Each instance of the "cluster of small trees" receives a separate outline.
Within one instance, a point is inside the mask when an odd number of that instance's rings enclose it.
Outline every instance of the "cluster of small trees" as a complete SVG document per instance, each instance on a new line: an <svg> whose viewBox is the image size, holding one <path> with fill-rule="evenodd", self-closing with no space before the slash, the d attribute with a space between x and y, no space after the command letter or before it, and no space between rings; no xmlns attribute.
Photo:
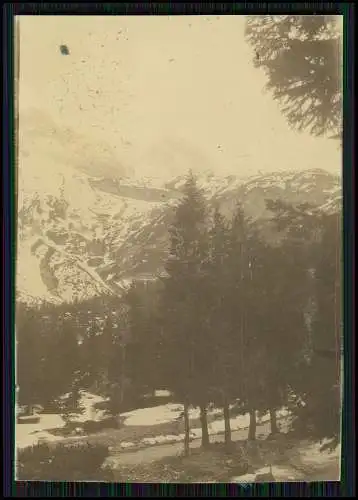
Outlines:
<svg viewBox="0 0 358 500"><path fill-rule="evenodd" d="M93 389L102 391L107 387L109 376L115 377L117 372L117 362L115 346L121 342L121 336L125 330L126 314L117 298L105 296L86 301L60 305L42 304L36 307L26 305L21 303L17 304L16 319L16 382L18 389L18 404L27 407L30 411L33 405L39 404L47 408L56 408L59 397L70 393L74 407L77 403L79 389Z"/></svg>
<svg viewBox="0 0 358 500"><path fill-rule="evenodd" d="M19 304L17 308L16 323L16 342L17 346L16 357L16 382L19 390L18 397L19 404L27 406L30 412L33 405L39 404L50 406L56 396L69 392L76 377L78 356L78 346L76 339L63 314L52 307L44 305L40 307L34 308Z"/></svg>

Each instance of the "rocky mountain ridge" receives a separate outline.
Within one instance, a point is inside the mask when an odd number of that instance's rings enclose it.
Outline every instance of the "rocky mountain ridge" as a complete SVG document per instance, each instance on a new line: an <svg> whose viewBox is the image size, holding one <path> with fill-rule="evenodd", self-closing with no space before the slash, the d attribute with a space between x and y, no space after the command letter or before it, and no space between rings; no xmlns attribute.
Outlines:
<svg viewBox="0 0 358 500"><path fill-rule="evenodd" d="M46 184L28 183L24 177L19 194L17 281L17 300L31 302L45 301L56 302L79 300L103 293L121 293L131 279L151 277L160 271L166 258L168 247L168 227L171 223L173 208L181 196L186 176L179 176L160 186L149 179L139 181L126 177L92 177L86 173L68 169L66 175L52 171ZM198 183L211 205L219 205L224 214L229 215L238 201L242 202L246 214L254 219L265 221L269 216L265 199L279 199L294 203L311 203L327 211L336 211L340 209L341 199L341 183L340 178L320 169L299 172L281 172L259 175L244 180L234 176L216 177L209 173L198 175Z"/></svg>

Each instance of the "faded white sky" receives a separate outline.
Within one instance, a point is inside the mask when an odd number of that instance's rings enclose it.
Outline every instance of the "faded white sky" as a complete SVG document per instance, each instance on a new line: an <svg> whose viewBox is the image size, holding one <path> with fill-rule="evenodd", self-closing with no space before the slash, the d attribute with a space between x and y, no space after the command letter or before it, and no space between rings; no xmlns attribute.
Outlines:
<svg viewBox="0 0 358 500"><path fill-rule="evenodd" d="M212 170L218 175L232 173L240 176L283 169L325 168L338 174L341 168L341 153L335 140L313 138L308 134L291 131L270 94L264 94L265 75L254 67L251 61L252 53L244 38L244 16L121 17L103 16L23 16L20 20L20 130L28 148L39 151L36 157L46 168L46 158L57 153L65 163L96 173L128 173L139 177L151 175L167 178L185 172L190 168L200 171ZM70 56L61 55L59 47L63 43L69 47ZM52 138L44 147L45 136Z"/></svg>

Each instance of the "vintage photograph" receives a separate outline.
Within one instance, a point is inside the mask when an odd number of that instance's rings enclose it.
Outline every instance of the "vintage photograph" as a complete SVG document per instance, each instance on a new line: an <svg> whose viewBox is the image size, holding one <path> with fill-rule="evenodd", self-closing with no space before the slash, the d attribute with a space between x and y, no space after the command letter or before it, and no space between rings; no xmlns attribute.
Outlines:
<svg viewBox="0 0 358 500"><path fill-rule="evenodd" d="M191 483L235 483L339 481L343 367L342 288L342 16L317 15L47 16L24 15L15 17L16 47L17 250L16 273L16 476L17 480Z"/></svg>

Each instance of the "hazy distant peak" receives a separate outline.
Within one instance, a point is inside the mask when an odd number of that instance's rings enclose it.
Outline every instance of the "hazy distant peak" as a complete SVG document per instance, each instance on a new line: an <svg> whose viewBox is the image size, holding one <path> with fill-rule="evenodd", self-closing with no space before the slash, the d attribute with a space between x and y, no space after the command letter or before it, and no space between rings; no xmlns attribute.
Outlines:
<svg viewBox="0 0 358 500"><path fill-rule="evenodd" d="M20 173L23 165L27 171L32 171L31 165L26 165L27 157L36 157L35 171L41 169L46 170L52 162L57 160L67 167L78 169L92 176L103 176L126 175L130 173L120 160L119 155L110 144L99 140L94 136L80 134L69 125L57 123L46 113L36 108L28 108L20 114L20 127L19 132L20 142L19 146L20 162Z"/></svg>

